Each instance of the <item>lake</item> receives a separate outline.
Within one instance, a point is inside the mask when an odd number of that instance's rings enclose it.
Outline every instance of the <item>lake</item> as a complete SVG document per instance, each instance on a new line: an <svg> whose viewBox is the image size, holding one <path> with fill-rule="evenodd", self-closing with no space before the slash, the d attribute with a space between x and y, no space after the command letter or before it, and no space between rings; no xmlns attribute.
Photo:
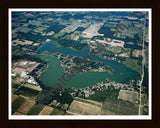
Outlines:
<svg viewBox="0 0 160 128"><path fill-rule="evenodd" d="M63 87L71 87L82 88L88 86L90 86L96 83L101 81L105 81L106 78L113 80L120 83L125 83L132 79L140 75L137 72L129 68L124 65L112 60L106 60L97 56L93 58L94 60L107 63L110 67L114 69L114 71L111 75L107 72L90 72L78 74L77 75L72 77L72 79L68 82L64 83L67 84ZM56 57L48 56L44 56L44 58L42 59L49 60L49 69L41 74L41 78L44 83L49 86L54 86L58 83L60 83L58 79L61 79L64 73L64 69L61 67L60 62ZM84 49L84 50L80 52L72 50L73 49L62 47L57 47L55 44L51 43L47 43L36 52L39 54L44 51L47 51L51 53L56 52L68 55L81 56L87 56L88 54L88 49Z"/></svg>

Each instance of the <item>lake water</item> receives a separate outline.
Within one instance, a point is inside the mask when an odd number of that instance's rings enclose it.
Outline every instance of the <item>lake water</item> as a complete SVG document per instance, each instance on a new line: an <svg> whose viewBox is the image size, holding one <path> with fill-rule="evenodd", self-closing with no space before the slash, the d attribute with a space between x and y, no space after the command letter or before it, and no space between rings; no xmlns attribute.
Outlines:
<svg viewBox="0 0 160 128"><path fill-rule="evenodd" d="M98 82L103 81L107 78L108 78L117 82L121 83L125 83L132 79L140 75L137 72L127 67L123 64L121 64L115 61L102 59L96 56L97 57L93 58L94 60L107 63L110 67L114 69L114 71L111 75L107 72L92 72L77 74L77 75L72 77L72 78L69 82L65 82L66 86L65 84L64 87L71 87L82 88L88 86L90 86ZM58 83L60 83L58 79L62 79L62 77L64 73L64 71L60 64L60 62L56 57L48 56L44 56L44 59L46 59L50 61L49 65L49 69L46 72L42 73L41 78L44 83L49 86L54 86ZM69 48L61 47L56 47L56 45L52 43L47 43L36 52L39 54L44 51L47 51L51 53L56 52L57 52L69 55L80 56L87 56L88 54L88 49L85 49L81 52L75 51Z"/></svg>

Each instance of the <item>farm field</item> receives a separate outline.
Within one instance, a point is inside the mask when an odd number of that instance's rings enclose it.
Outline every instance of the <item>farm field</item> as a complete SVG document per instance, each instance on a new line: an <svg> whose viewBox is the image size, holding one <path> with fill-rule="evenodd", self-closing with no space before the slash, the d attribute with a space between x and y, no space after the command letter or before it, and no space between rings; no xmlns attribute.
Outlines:
<svg viewBox="0 0 160 128"><path fill-rule="evenodd" d="M54 108L47 106L45 106L41 112L40 111L39 115L48 115L52 112Z"/></svg>
<svg viewBox="0 0 160 128"><path fill-rule="evenodd" d="M18 111L22 113L27 114L29 111L36 103L35 101L27 98L23 104L18 108Z"/></svg>
<svg viewBox="0 0 160 128"><path fill-rule="evenodd" d="M18 97L18 95L12 94L12 104Z"/></svg>
<svg viewBox="0 0 160 128"><path fill-rule="evenodd" d="M132 102L133 103L139 102L138 101L138 92L134 91L122 90L120 90L119 94L118 99L120 99Z"/></svg>
<svg viewBox="0 0 160 128"><path fill-rule="evenodd" d="M103 105L102 109L102 113L105 115L107 115L109 112L109 114L111 113L117 115L137 115L138 113L138 108L132 103L127 102L120 100L115 100L108 98L106 98Z"/></svg>
<svg viewBox="0 0 160 128"><path fill-rule="evenodd" d="M26 99L20 96L12 103L12 114L17 111L18 108L24 103Z"/></svg>
<svg viewBox="0 0 160 128"><path fill-rule="evenodd" d="M64 115L65 112L59 109L55 108L54 108L52 112L51 111L50 115Z"/></svg>
<svg viewBox="0 0 160 128"><path fill-rule="evenodd" d="M35 62L31 61L21 60L23 61L20 61L13 63L12 72L15 74L20 75L24 72L30 72L34 70L32 69L35 69L40 63Z"/></svg>
<svg viewBox="0 0 160 128"><path fill-rule="evenodd" d="M138 64L138 60L136 59L126 58L126 59L123 63L128 67L134 70L140 74L142 74L142 65L140 65Z"/></svg>
<svg viewBox="0 0 160 128"><path fill-rule="evenodd" d="M101 107L102 105L102 103L100 102L95 101L87 99L79 98L80 97L75 97L76 102L77 101L80 101L86 103L87 103L97 106Z"/></svg>
<svg viewBox="0 0 160 128"><path fill-rule="evenodd" d="M37 94L38 96L39 91L33 89L23 86L21 86L18 91L20 91L18 92L25 96L34 98Z"/></svg>
<svg viewBox="0 0 160 128"><path fill-rule="evenodd" d="M99 115L101 110L101 107L96 106L89 103L81 102L83 101L78 101L74 100L71 104L68 110L68 114L69 112L74 113L78 115Z"/></svg>
<svg viewBox="0 0 160 128"><path fill-rule="evenodd" d="M142 56L142 50L134 50L133 49L132 56L137 57Z"/></svg>
<svg viewBox="0 0 160 128"><path fill-rule="evenodd" d="M42 91L42 88L38 87L40 86L37 86L30 84L24 84L23 86L27 88L28 88L38 91Z"/></svg>
<svg viewBox="0 0 160 128"><path fill-rule="evenodd" d="M13 113L13 115L24 115L24 114L16 111L16 112Z"/></svg>
<svg viewBox="0 0 160 128"><path fill-rule="evenodd" d="M33 106L27 114L28 115L37 115L41 112L44 107L44 105L38 104L37 104Z"/></svg>

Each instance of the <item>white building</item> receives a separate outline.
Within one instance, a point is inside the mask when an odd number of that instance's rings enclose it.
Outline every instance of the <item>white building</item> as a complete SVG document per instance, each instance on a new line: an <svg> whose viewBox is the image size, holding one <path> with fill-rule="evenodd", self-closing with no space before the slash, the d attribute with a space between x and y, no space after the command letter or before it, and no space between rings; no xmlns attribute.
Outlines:
<svg viewBox="0 0 160 128"><path fill-rule="evenodd" d="M27 81L27 82L32 84L36 84L33 78L29 78Z"/></svg>
<svg viewBox="0 0 160 128"><path fill-rule="evenodd" d="M22 72L20 76L23 77L27 77L27 76L26 72Z"/></svg>
<svg viewBox="0 0 160 128"><path fill-rule="evenodd" d="M24 66L28 64L28 62L26 61L21 62L19 64L20 66Z"/></svg>

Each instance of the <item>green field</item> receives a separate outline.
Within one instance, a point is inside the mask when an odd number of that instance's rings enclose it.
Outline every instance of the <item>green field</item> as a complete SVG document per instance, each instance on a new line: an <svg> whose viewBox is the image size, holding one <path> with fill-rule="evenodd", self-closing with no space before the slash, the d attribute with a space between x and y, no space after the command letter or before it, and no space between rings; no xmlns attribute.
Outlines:
<svg viewBox="0 0 160 128"><path fill-rule="evenodd" d="M136 108L134 104L120 100L115 100L108 98L106 98L103 105L102 110L107 111L105 110L115 113L115 115L136 115L138 114L138 110L137 106Z"/></svg>
<svg viewBox="0 0 160 128"><path fill-rule="evenodd" d="M126 60L124 62L125 65L130 68L134 70L140 74L141 76L142 72L142 65L140 65L138 64L138 60L136 59L126 58Z"/></svg>
<svg viewBox="0 0 160 128"><path fill-rule="evenodd" d="M104 27L115 28L117 26L114 24L105 24Z"/></svg>
<svg viewBox="0 0 160 128"><path fill-rule="evenodd" d="M112 52L116 54L116 53L120 53L122 48L120 47L114 47L106 46L105 49Z"/></svg>
<svg viewBox="0 0 160 128"><path fill-rule="evenodd" d="M18 97L12 104L12 114L24 103L25 99L26 98L20 97Z"/></svg>
<svg viewBox="0 0 160 128"><path fill-rule="evenodd" d="M17 88L21 85L17 84L13 84L12 82L12 88Z"/></svg>
<svg viewBox="0 0 160 128"><path fill-rule="evenodd" d="M36 97L34 96L38 95L39 91L31 89L32 88L28 88L23 86L18 90L22 95L29 97Z"/></svg>
<svg viewBox="0 0 160 128"><path fill-rule="evenodd" d="M64 115L64 111L60 110L61 109L54 108L50 115Z"/></svg>
<svg viewBox="0 0 160 128"><path fill-rule="evenodd" d="M53 36L53 37L57 39L57 38L61 37L66 33L60 32L56 34Z"/></svg>
<svg viewBox="0 0 160 128"><path fill-rule="evenodd" d="M44 105L38 104L36 105L34 105L31 110L26 114L30 115L38 115L44 107Z"/></svg>

